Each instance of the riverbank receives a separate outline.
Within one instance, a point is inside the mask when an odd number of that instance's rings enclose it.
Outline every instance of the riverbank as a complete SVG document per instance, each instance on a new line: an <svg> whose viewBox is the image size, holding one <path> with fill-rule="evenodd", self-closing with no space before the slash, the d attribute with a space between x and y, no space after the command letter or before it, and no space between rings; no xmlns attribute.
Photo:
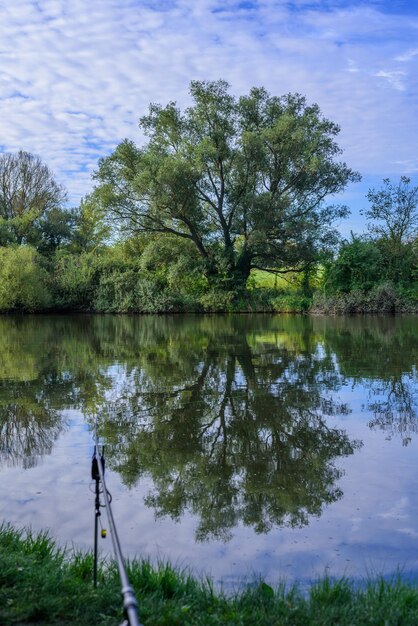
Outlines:
<svg viewBox="0 0 418 626"><path fill-rule="evenodd" d="M296 285L273 286L258 279L251 282L247 289L238 292L233 289L210 289L208 285L189 291L141 277L137 272L126 277L124 272L119 278L93 281L80 290L77 284L60 288L51 280L47 286L33 281L31 276L26 276L24 283L32 286L28 293L23 293L22 284L13 284L3 279L0 271L0 313L99 313L131 314L226 313L264 313L277 314L288 313L297 314L304 313L335 315L358 314L418 314L418 292L412 284L408 289L390 282L379 283L369 290L356 289L345 292L326 289L318 285L312 290L305 291Z"/></svg>
<svg viewBox="0 0 418 626"><path fill-rule="evenodd" d="M59 314L99 314L157 315L190 314L204 315L209 314L252 314L256 313L275 314L304 314L337 316L354 315L418 315L418 302L409 298L404 298L398 294L386 289L381 289L369 293L359 292L351 292L344 294L325 294L318 291L312 298L299 294L280 294L262 293L252 294L239 300L235 300L231 297L221 297L203 305L199 302L190 301L186 302L178 299L163 301L159 307L152 301L147 305L123 307L64 307L34 308L20 307L5 309L0 309L0 315L15 314L29 314L33 313L50 315Z"/></svg>
<svg viewBox="0 0 418 626"><path fill-rule="evenodd" d="M309 312L315 314L338 315L361 314L386 314L390 315L399 314L418 314L418 306L417 293L414 298L411 294L405 295L395 289L393 285L386 283L377 286L368 292L357 290L346 293L330 294L326 294L322 292L316 292L309 307Z"/></svg>
<svg viewBox="0 0 418 626"><path fill-rule="evenodd" d="M147 561L132 561L127 569L138 600L141 620L144 626L199 625L281 626L332 625L416 625L418 612L418 588L404 583L397 579L389 583L379 579L358 588L348 580L333 582L324 580L312 586L306 598L296 588L275 590L261 581L230 596L214 590L211 580L197 580L184 571L177 570L166 564L154 567ZM24 533L4 524L0 529L0 623L4 626L36 624L86 626L96 623L104 626L119 623L122 617L119 579L115 565L110 563L100 565L98 586L95 590L92 583L92 554L60 550L45 533L38 534Z"/></svg>

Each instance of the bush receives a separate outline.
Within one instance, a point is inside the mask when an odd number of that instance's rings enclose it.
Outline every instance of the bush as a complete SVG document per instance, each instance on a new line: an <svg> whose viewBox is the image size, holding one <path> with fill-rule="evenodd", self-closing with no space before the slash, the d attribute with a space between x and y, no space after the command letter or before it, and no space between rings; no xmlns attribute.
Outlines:
<svg viewBox="0 0 418 626"><path fill-rule="evenodd" d="M273 298L272 302L273 308L275 312L284 313L296 313L307 312L310 308L312 301L309 297L300 294L294 293L288 294L283 294Z"/></svg>
<svg viewBox="0 0 418 626"><path fill-rule="evenodd" d="M374 285L379 283L386 272L384 261L382 254L375 242L362 238L353 236L351 241L347 241L342 244L338 256L334 262L327 267L324 279L327 292L342 293L346 293L357 290L368 291L372 289Z"/></svg>
<svg viewBox="0 0 418 626"><path fill-rule="evenodd" d="M187 310L199 309L190 297L175 292L168 287L163 280L159 280L156 276L149 276L144 272L132 269L117 269L110 272L103 273L100 277L93 304L94 310L101 312L134 313L152 313L181 312Z"/></svg>
<svg viewBox="0 0 418 626"><path fill-rule="evenodd" d="M41 258L34 248L27 246L0 248L0 311L22 310L30 312L45 309L49 305L51 300L49 291L47 287L48 274L41 264Z"/></svg>
<svg viewBox="0 0 418 626"><path fill-rule="evenodd" d="M221 290L221 289L210 288L207 292L200 296L199 301L204 310L208 312L230 312L234 310L234 301L236 298L236 294L232 291Z"/></svg>
<svg viewBox="0 0 418 626"><path fill-rule="evenodd" d="M138 281L135 292L136 302L136 311L146 313L159 313L180 312L185 310L185 300L180 294L172 293L168 290L166 286L158 283L154 278L148 278L144 277Z"/></svg>
<svg viewBox="0 0 418 626"><path fill-rule="evenodd" d="M78 255L72 254L66 251L60 251L55 258L55 267L53 283L54 287L54 301L57 306L63 308L80 308L84 310L91 310L99 278L100 258L93 253L86 253Z"/></svg>
<svg viewBox="0 0 418 626"><path fill-rule="evenodd" d="M390 313L394 313L401 308L401 303L400 298L392 283L388 282L375 286L371 292L369 300L371 306L375 312Z"/></svg>
<svg viewBox="0 0 418 626"><path fill-rule="evenodd" d="M375 314L415 313L418 312L418 303L408 298L403 297L391 282L387 282L376 286L369 292L365 292L360 290L356 290L346 294L333 294L329 295L317 292L314 296L311 312L325 314L350 314L354 313Z"/></svg>
<svg viewBox="0 0 418 626"><path fill-rule="evenodd" d="M98 286L96 291L93 305L95 310L99 312L132 312L137 310L136 293L136 289L138 281L138 272L131 269L126 271L116 270L104 273L100 276Z"/></svg>

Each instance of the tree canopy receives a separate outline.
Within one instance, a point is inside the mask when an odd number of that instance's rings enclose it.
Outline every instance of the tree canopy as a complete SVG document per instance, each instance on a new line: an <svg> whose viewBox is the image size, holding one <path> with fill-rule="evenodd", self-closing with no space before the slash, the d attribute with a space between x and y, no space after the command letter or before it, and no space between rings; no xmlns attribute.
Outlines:
<svg viewBox="0 0 418 626"><path fill-rule="evenodd" d="M222 80L214 82L193 81L189 89L194 103L182 113L173 101L166 106L151 103L148 115L141 118L139 125L149 140L141 149L129 140L124 140L110 156L100 161L96 177L98 183L96 193L112 220L132 232L166 233L191 241L198 250L207 278L226 278L227 286L245 284L252 267L277 272L300 270L317 258L319 252L336 241L336 233L332 227L335 220L348 214L345 206L325 206L326 196L341 192L348 183L359 180L359 175L338 159L341 151L335 140L340 127L323 117L318 105L308 105L305 98L298 94L288 94L281 97L271 96L264 88L253 88L248 95L237 98L230 94L228 84Z"/></svg>

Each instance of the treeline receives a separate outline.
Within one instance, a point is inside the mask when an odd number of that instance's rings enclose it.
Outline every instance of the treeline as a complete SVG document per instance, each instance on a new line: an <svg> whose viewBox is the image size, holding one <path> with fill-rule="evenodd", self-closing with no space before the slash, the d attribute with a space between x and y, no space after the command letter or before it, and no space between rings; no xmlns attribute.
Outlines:
<svg viewBox="0 0 418 626"><path fill-rule="evenodd" d="M47 252L41 251L32 244L10 244L0 248L0 311L33 311L62 310L104 312L140 312L145 313L223 311L264 311L293 312L310 310L329 313L416 311L418 304L418 286L417 279L418 257L416 244L406 244L399 249L394 260L385 254L387 241L353 236L351 240L342 242L336 257L310 268L305 274L291 274L285 280L257 272L253 273L244 292L213 288L208 284L190 250L169 237L157 237L147 240L139 238L117 243L81 247L73 241L62 243Z"/></svg>
<svg viewBox="0 0 418 626"><path fill-rule="evenodd" d="M182 112L174 105L151 105L149 113L139 123L149 142L141 148L125 139L110 156L99 161L93 190L76 209L65 209L66 193L39 158L26 152L0 155L0 311L72 310L106 312L243 311L301 311L346 312L415 311L418 307L418 190L406 176L395 184L386 179L379 190L370 189L367 200L368 233L341 241L333 224L350 213L345 206L325 204L325 198L341 192L349 183L360 180L360 175L338 159L341 151L335 140L340 128L323 117L317 105L310 105L297 93L275 98L262 89L252 89L248 95L235 99L225 81L201 82L191 82L192 106Z"/></svg>
<svg viewBox="0 0 418 626"><path fill-rule="evenodd" d="M341 243L335 255L329 254L301 271L275 275L253 269L244 290L235 290L233 285L211 285L204 274L201 262L192 246L187 242L168 234L136 234L113 243L109 242L110 230L98 208L86 200L79 209L71 211L55 208L19 236L19 221L1 219L3 240L0 249L0 311L17 311L73 310L103 312L131 312L154 313L190 311L313 311L333 313L414 311L418 304L418 247L415 239L397 241L387 236L355 235ZM5 238L6 225L9 233Z"/></svg>

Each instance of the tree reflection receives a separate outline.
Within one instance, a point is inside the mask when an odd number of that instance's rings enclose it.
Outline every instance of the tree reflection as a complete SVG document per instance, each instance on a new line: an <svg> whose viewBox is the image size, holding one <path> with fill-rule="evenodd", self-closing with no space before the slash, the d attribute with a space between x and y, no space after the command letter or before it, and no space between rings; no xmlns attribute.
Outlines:
<svg viewBox="0 0 418 626"><path fill-rule="evenodd" d="M51 452L54 442L62 430L63 424L56 411L49 410L36 403L31 406L29 401L22 404L9 403L4 406L0 406L0 464L13 465L21 465L26 469L36 465L38 458Z"/></svg>
<svg viewBox="0 0 418 626"><path fill-rule="evenodd" d="M369 421L370 428L384 431L387 439L399 436L405 446L411 442L412 436L418 434L418 403L416 391L418 382L418 376L406 376L401 374L398 378L378 382L369 385L369 401L367 407L373 414L373 419Z"/></svg>
<svg viewBox="0 0 418 626"><path fill-rule="evenodd" d="M417 431L416 360L418 349L416 319L360 318L316 318L312 317L258 316L118 316L0 317L0 463L33 466L42 455L50 453L59 434L66 428L66 409L81 411L90 421L93 415L100 415L102 433L110 444L109 459L127 485L133 485L143 476L150 476L155 483L146 501L158 515L169 515L178 520L187 510L198 518L198 538L229 536L235 524L247 524L262 533L277 525L304 525L311 515L320 515L324 507L342 496L337 482L341 474L339 458L352 454L359 444L349 440L344 430L330 427L328 417L350 412L337 398L342 385L358 388L364 397L364 409L371 428L383 431L387 437L400 436L406 445Z"/></svg>
<svg viewBox="0 0 418 626"><path fill-rule="evenodd" d="M418 399L416 391L418 387L418 376L416 366L416 356L418 352L418 337L416 329L416 317L408 318L370 317L372 318L338 318L330 321L323 318L315 321L315 330L318 334L322 331L331 350L335 351L342 376L353 386L363 388L365 398L364 409L373 415L368 424L371 429L383 432L388 440L398 436L406 446L418 432Z"/></svg>
<svg viewBox="0 0 418 626"><path fill-rule="evenodd" d="M235 525L242 523L261 533L279 525L301 526L308 523L309 515L320 515L324 506L339 499L343 495L337 483L343 472L336 463L339 458L353 453L360 443L349 439L344 431L328 426L326 415L346 413L348 408L334 400L328 392L338 386L338 377L330 355L312 350L310 332L292 336L292 347L281 345L282 335L279 329L260 335L249 321L241 318L218 318L217 323L207 323L199 339L201 349L197 352L192 344L175 341L162 343L143 353L141 366L126 372L126 381L117 401L109 403L102 424L102 432L110 446L108 457L127 485L133 485L141 476L150 475L154 485L145 502L154 508L157 516L168 515L177 520L188 510L198 517L197 541L211 538L228 539Z"/></svg>
<svg viewBox="0 0 418 626"><path fill-rule="evenodd" d="M98 407L104 399L103 389L110 384L110 379L100 371L100 361L89 336L84 340L86 328L82 321L78 323L64 318L10 317L0 318L0 465L20 465L25 469L35 466L43 455L50 453L56 440L67 426L63 411L70 408L83 408Z"/></svg>

